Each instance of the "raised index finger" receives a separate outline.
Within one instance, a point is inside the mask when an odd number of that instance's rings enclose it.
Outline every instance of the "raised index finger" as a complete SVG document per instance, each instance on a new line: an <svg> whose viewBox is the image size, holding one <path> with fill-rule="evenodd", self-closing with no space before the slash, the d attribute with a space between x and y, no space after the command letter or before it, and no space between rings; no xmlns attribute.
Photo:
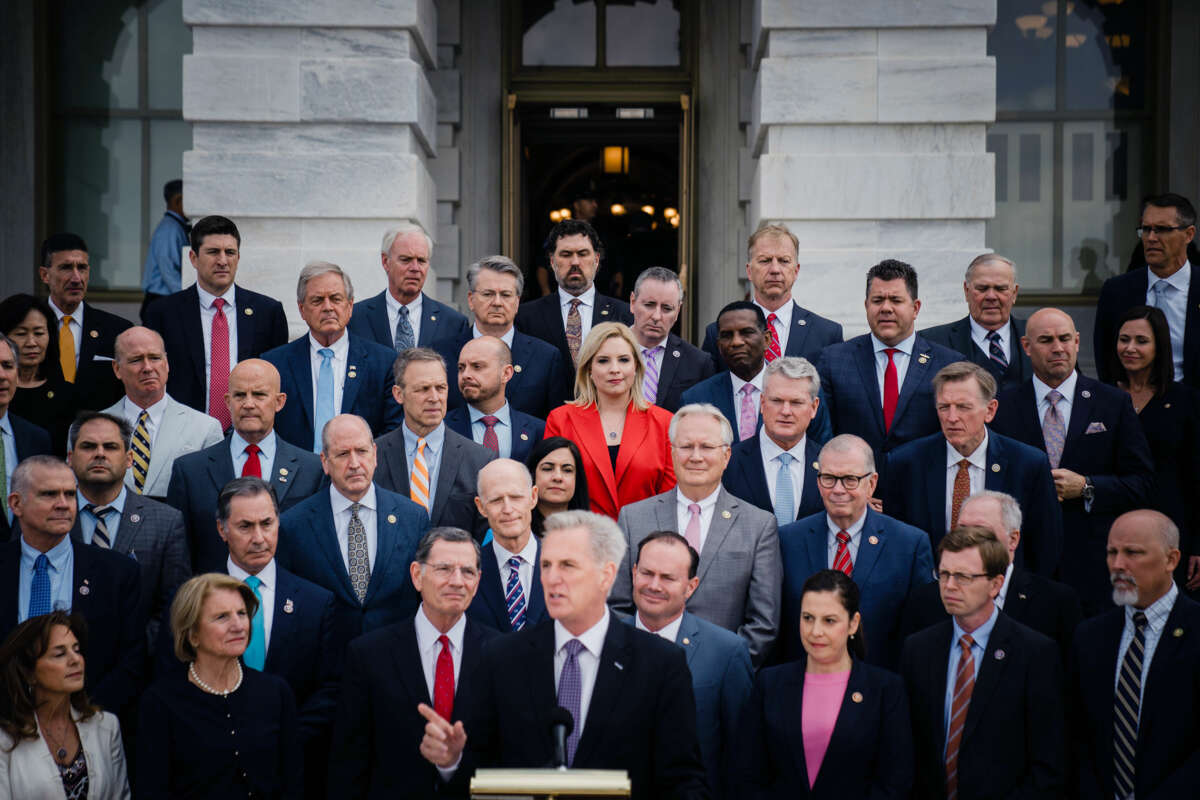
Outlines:
<svg viewBox="0 0 1200 800"><path fill-rule="evenodd" d="M428 704L420 703L417 709L420 714L431 724L437 728L445 735L450 735L453 730L453 726L432 708Z"/></svg>

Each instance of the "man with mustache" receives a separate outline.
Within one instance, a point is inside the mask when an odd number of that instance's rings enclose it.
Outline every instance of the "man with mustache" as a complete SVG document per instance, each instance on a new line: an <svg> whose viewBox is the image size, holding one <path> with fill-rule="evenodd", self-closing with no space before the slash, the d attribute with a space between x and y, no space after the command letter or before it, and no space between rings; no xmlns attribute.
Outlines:
<svg viewBox="0 0 1200 800"><path fill-rule="evenodd" d="M512 351L501 339L491 336L479 336L465 343L457 357L457 380L460 396L466 400L467 405L454 408L446 414L445 422L450 429L495 452L499 458L511 458L524 463L533 447L543 438L545 421L523 413L506 396L515 372ZM558 352L550 351L553 358L558 359Z"/></svg>

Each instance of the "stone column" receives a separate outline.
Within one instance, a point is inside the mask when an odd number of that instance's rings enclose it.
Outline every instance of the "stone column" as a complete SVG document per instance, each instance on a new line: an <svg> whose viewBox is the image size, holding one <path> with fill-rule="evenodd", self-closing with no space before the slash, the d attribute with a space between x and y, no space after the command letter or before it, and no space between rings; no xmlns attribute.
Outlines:
<svg viewBox="0 0 1200 800"><path fill-rule="evenodd" d="M784 221L800 239L800 274L794 291L799 304L845 324L847 337L866 331L863 307L865 270L885 257L912 263L919 273L922 307L918 328L949 321L966 313L960 285L966 264L985 249L985 221L994 214L994 161L985 146L986 127L995 117L995 61L986 54L987 27L995 21L995 0L755 0L753 27L754 82L749 135L754 163L748 224L751 230L763 220Z"/></svg>
<svg viewBox="0 0 1200 800"><path fill-rule="evenodd" d="M193 54L183 57L183 117L193 123L193 149L184 154L185 207L192 218L216 212L236 220L243 238L238 284L282 299L295 333L303 327L292 301L296 278L304 262L317 259L333 261L351 273L357 300L378 292L386 286L378 248L384 230L402 220L416 222L437 240L438 226L435 183L429 165L437 149L437 105L428 74L435 66L437 20L433 0L184 0L184 21L193 28ZM432 271L426 289L436 295L437 277Z"/></svg>

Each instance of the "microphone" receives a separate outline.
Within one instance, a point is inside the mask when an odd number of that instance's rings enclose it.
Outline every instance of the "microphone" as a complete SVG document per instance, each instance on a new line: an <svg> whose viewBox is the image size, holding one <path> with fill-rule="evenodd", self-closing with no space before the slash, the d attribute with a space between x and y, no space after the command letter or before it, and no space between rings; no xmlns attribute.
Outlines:
<svg viewBox="0 0 1200 800"><path fill-rule="evenodd" d="M558 706L551 711L550 718L550 728L554 746L553 766L558 769L563 770L567 769L567 753L566 740L573 730L574 726L574 720L572 714L565 708Z"/></svg>

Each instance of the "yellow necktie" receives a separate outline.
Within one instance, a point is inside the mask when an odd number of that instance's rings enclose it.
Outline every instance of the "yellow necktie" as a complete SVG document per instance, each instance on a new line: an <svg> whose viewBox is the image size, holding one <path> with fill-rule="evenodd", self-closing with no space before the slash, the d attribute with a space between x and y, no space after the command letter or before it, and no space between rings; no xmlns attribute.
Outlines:
<svg viewBox="0 0 1200 800"><path fill-rule="evenodd" d="M61 366L64 377L67 382L74 383L76 374L75 340L70 326L72 319L71 315L67 315L62 318L59 341L60 359Z"/></svg>

